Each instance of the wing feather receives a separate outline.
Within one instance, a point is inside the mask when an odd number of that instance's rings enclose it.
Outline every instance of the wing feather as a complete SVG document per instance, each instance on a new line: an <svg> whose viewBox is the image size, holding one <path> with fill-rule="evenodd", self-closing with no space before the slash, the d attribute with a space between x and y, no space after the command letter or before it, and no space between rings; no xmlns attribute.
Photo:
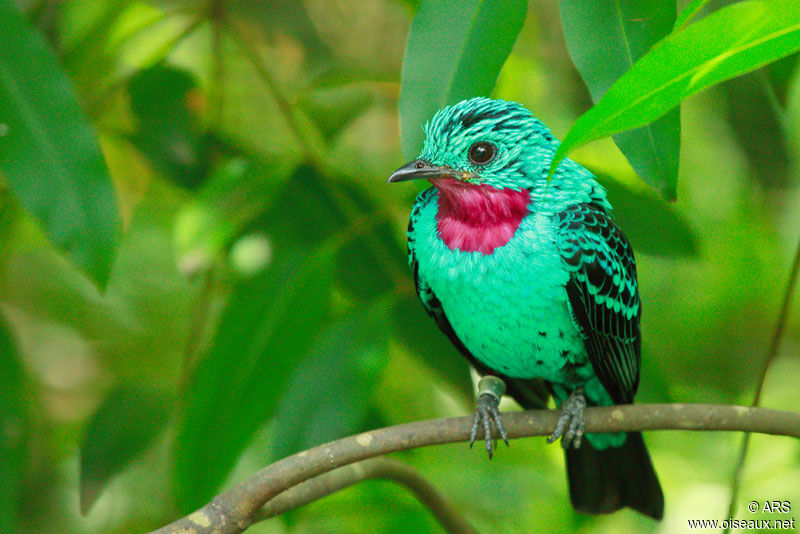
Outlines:
<svg viewBox="0 0 800 534"><path fill-rule="evenodd" d="M579 204L558 214L559 229L557 242L564 263L570 273L567 289L573 319L584 339L592 367L603 385L616 403L631 403L638 386L641 356L641 339L640 326L641 308L633 250L624 235L604 209L593 204Z"/></svg>

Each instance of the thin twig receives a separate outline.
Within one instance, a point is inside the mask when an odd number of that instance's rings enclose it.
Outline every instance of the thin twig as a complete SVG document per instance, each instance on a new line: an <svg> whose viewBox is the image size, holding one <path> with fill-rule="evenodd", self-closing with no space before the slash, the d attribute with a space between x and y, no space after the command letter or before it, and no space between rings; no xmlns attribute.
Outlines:
<svg viewBox="0 0 800 534"><path fill-rule="evenodd" d="M753 407L759 406L762 392L768 370L778 351L788 318L792 298L800 269L800 241L795 254L783 300L773 335L760 371L759 378L752 402ZM736 507L740 490L742 474L750 443L750 434L746 433L743 437L740 451L735 470L732 477L730 502L727 517L735 517ZM726 528L723 532L728 533L730 528Z"/></svg>
<svg viewBox="0 0 800 534"><path fill-rule="evenodd" d="M219 495L201 509L158 530L153 534L173 534L189 532L196 534L228 534L242 532L253 523L261 507L281 493L309 479L342 466L388 453L430 445L468 441L472 416L415 422L379 429L341 439L295 454L262 469L246 480ZM691 404L654 404L587 408L585 415L585 429L588 433L651 430L716 430L754 432L800 438L800 413L739 406ZM503 419L508 436L512 438L549 435L555 427L559 414L555 409L505 413Z"/></svg>
<svg viewBox="0 0 800 534"><path fill-rule="evenodd" d="M254 522L274 517L366 480L375 479L385 479L402 485L408 488L422 504L434 514L446 532L454 534L476 534L475 530L437 489L412 469L401 462L384 457L369 459L344 466L301 483L281 493L267 503L257 514Z"/></svg>

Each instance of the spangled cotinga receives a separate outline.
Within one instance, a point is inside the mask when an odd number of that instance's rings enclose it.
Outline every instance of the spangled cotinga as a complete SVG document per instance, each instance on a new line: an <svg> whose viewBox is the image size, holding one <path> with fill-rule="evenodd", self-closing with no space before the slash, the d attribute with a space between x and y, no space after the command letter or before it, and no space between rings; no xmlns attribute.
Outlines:
<svg viewBox="0 0 800 534"><path fill-rule="evenodd" d="M548 391L563 412L550 442L560 438L565 451L571 500L575 509L589 513L609 513L626 506L659 520L663 514L663 495L640 433L583 434L583 407L632 403L639 381L641 337L640 326L641 308L633 249L612 219L605 191L587 169L566 158L549 180L549 168L558 143L545 125L517 103L476 97L440 110L425 127L426 139L420 157L394 172L388 182L425 178L433 185L416 197L408 227L409 260L420 300L441 329L482 375L472 437L481 429L491 458L490 422L506 440L497 403L505 388L524 408L543 408Z"/></svg>

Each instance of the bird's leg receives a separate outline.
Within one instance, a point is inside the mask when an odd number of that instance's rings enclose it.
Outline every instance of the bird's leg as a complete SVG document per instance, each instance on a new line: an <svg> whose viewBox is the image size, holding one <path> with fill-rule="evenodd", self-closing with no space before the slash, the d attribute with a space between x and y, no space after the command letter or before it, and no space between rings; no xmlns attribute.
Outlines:
<svg viewBox="0 0 800 534"><path fill-rule="evenodd" d="M478 383L478 398L470 438L470 448L477 437L479 427L482 426L484 432L485 448L491 460L493 453L491 434L491 421L495 424L498 433L508 447L509 443L506 432L503 426L501 415L498 409L499 402L505 391L506 387L502 379L491 375L485 375Z"/></svg>
<svg viewBox="0 0 800 534"><path fill-rule="evenodd" d="M561 414L554 432L547 440L549 444L561 438L561 444L564 449L568 449L571 445L576 449L580 447L581 442L584 432L585 425L584 420L584 412L587 404L583 389L579 388L572 392L565 402L561 406Z"/></svg>

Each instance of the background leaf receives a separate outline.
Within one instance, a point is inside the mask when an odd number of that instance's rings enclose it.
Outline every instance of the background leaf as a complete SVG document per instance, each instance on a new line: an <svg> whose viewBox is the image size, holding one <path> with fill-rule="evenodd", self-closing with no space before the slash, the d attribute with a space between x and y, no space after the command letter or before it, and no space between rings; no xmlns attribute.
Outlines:
<svg viewBox="0 0 800 534"><path fill-rule="evenodd" d="M19 531L19 522L21 506L21 483L30 460L27 449L28 443L27 435L29 431L28 408L25 396L25 378L16 346L4 319L0 316L0 383L0 524L5 532L13 533Z"/></svg>
<svg viewBox="0 0 800 534"><path fill-rule="evenodd" d="M656 43L670 32L676 14L675 3L658 0L597 0L589 2L578 0L561 0L559 4L566 42L573 61L589 89L593 101L597 102L614 82ZM680 115L678 110L673 110L663 117L643 127L615 135L614 140L638 174L667 197L674 198L677 179L680 148Z"/></svg>
<svg viewBox="0 0 800 534"><path fill-rule="evenodd" d="M767 188L786 187L789 178L789 157L782 122L782 112L766 72L762 69L730 80L725 85L727 95L730 120L741 147L755 171L760 181ZM753 136L752 132L760 132Z"/></svg>
<svg viewBox="0 0 800 534"><path fill-rule="evenodd" d="M207 177L209 148L199 126L198 110L190 107L201 107L203 98L196 86L196 81L190 73L161 64L157 64L134 75L128 82L132 110L137 120L136 130L130 137L135 146L162 172L168 177L190 189L194 189Z"/></svg>
<svg viewBox="0 0 800 534"><path fill-rule="evenodd" d="M288 378L306 353L329 313L331 266L329 258L318 253L305 252L294 255L282 263L277 263L243 283L235 290L222 314L216 335L207 354L200 362L185 394L185 406L176 443L175 466L177 490L181 509L187 511L194 509L208 500L227 475L234 463L257 429L265 423L277 405Z"/></svg>
<svg viewBox="0 0 800 534"><path fill-rule="evenodd" d="M637 254L641 252L646 254L665 257L677 257L698 256L699 250L696 233L684 216L671 204L659 196L652 190L643 185L639 188L634 188L611 177L593 170L594 174L607 191L608 198L614 209L612 213L615 221L623 230Z"/></svg>
<svg viewBox="0 0 800 534"><path fill-rule="evenodd" d="M399 104L403 152L408 160L414 157L421 151L423 139L422 126L442 107L475 96L489 96L502 66L508 56L525 19L527 1L521 0L423 0L411 25L402 71L402 86Z"/></svg>
<svg viewBox="0 0 800 534"><path fill-rule="evenodd" d="M74 261L101 285L105 284L110 268L116 236L117 210L115 197L93 129L81 112L70 83L41 35L32 28L10 0L1 0L0 5L0 124L0 166L9 186L25 208L39 218L53 243L68 252Z"/></svg>
<svg viewBox="0 0 800 534"><path fill-rule="evenodd" d="M80 506L82 514L86 514L110 479L115 475L129 462L134 459L146 449L163 430L168 420L170 396L163 392L136 385L119 385L108 394L89 422L82 439L80 462Z"/></svg>
<svg viewBox="0 0 800 534"><path fill-rule="evenodd" d="M392 310L392 319L395 335L409 350L416 358L435 372L439 380L443 380L454 387L465 402L473 402L474 389L470 375L470 369L465 359L438 328L435 323L426 313L416 295L410 295L396 302Z"/></svg>
<svg viewBox="0 0 800 534"><path fill-rule="evenodd" d="M571 149L596 139L644 125L663 115L687 97L722 81L747 72L791 54L800 48L800 7L796 2L775 0L770 3L758 1L740 2L722 9L661 41L612 86L600 101L577 120L559 148L553 160L553 169Z"/></svg>
<svg viewBox="0 0 800 534"><path fill-rule="evenodd" d="M363 424L371 410L371 393L385 365L389 339L385 326L387 307L384 299L355 310L322 333L307 356L295 370L281 399L273 425L275 435L273 453L276 460L308 448L364 430Z"/></svg>

